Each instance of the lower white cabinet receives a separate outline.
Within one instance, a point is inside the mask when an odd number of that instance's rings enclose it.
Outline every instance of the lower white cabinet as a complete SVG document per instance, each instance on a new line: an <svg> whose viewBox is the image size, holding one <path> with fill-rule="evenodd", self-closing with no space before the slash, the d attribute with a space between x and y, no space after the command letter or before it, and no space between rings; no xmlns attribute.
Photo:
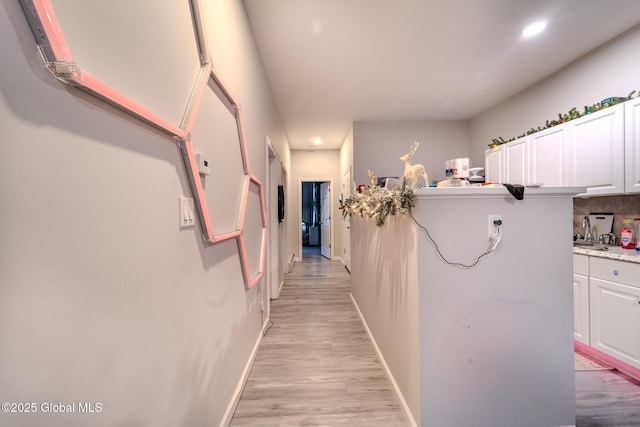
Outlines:
<svg viewBox="0 0 640 427"><path fill-rule="evenodd" d="M589 257L585 255L573 254L574 265L573 286L574 314L574 339L588 345L590 344L589 293Z"/></svg>
<svg viewBox="0 0 640 427"><path fill-rule="evenodd" d="M590 257L589 297L590 301L590 341L589 345L636 368L640 368L640 264Z"/></svg>
<svg viewBox="0 0 640 427"><path fill-rule="evenodd" d="M574 274L573 277L574 314L574 339L588 345L590 344L590 330L589 307L589 277L582 275Z"/></svg>

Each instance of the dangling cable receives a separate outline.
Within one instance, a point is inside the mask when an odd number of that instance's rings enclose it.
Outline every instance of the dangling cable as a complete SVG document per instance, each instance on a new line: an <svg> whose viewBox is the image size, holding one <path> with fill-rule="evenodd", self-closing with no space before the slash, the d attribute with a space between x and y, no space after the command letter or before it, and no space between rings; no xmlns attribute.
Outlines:
<svg viewBox="0 0 640 427"><path fill-rule="evenodd" d="M490 237L489 246L486 251L477 257L475 261L471 264L465 264L457 262L453 262L446 259L444 255L442 254L438 245L432 237L429 232L427 228L420 224L415 218L409 209L409 214L412 219L419 229L424 233L427 238L434 246L438 256L443 261L448 265L462 268L467 269L475 267L480 261L483 257L489 254L495 250L501 241L501 234L499 233L495 234Z"/></svg>

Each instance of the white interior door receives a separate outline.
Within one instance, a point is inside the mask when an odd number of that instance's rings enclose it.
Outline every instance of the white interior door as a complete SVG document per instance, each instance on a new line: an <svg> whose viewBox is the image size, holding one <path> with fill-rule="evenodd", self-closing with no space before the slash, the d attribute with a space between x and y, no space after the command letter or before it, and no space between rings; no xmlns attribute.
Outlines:
<svg viewBox="0 0 640 427"><path fill-rule="evenodd" d="M321 221L320 225L321 241L321 255L331 260L331 219L330 215L331 209L330 184L329 182L322 182L320 186L320 215Z"/></svg>

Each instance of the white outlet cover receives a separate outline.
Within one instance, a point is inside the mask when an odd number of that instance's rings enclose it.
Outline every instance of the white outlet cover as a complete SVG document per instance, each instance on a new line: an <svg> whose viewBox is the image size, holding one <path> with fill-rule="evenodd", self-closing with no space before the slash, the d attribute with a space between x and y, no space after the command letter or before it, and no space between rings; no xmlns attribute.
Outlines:
<svg viewBox="0 0 640 427"><path fill-rule="evenodd" d="M493 214L495 215L488 215L488 237L491 238L495 232L494 220L495 221L499 220L502 221L502 215L498 214ZM502 234L502 228L504 224L501 224L499 228L499 233Z"/></svg>

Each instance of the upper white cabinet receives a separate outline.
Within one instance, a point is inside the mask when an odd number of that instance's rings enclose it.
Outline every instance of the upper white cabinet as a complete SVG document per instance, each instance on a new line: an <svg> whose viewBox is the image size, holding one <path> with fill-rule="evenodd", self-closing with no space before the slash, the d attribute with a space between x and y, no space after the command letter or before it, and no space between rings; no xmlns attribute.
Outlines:
<svg viewBox="0 0 640 427"><path fill-rule="evenodd" d="M582 186L588 189L582 196L640 193L640 97L625 102L559 125L545 129L520 139L514 140L485 152L485 166L487 174L487 181L527 185L532 184L541 184L545 186Z"/></svg>
<svg viewBox="0 0 640 427"><path fill-rule="evenodd" d="M630 193L640 193L640 98L635 98L625 103L625 192Z"/></svg>
<svg viewBox="0 0 640 427"><path fill-rule="evenodd" d="M488 149L484 154L485 176L486 182L505 182L511 184L520 184L525 185L529 183L528 178L528 174L529 148L528 143L529 137L514 140L495 148Z"/></svg>
<svg viewBox="0 0 640 427"><path fill-rule="evenodd" d="M529 184L528 169L527 164L529 160L528 145L527 144L529 137L524 137L510 142L504 145L504 161L505 167L504 182L512 184L519 184L524 185Z"/></svg>
<svg viewBox="0 0 640 427"><path fill-rule="evenodd" d="M619 104L569 122L565 125L569 139L569 157L570 161L569 170L570 174L569 185L587 187L586 195L597 195L620 194L625 193L625 151L624 118L625 104Z"/></svg>
<svg viewBox="0 0 640 427"><path fill-rule="evenodd" d="M564 186L568 185L567 154L567 132L568 128L564 125L558 125L533 134L529 136L529 175L530 183L542 184L546 186Z"/></svg>
<svg viewBox="0 0 640 427"><path fill-rule="evenodd" d="M502 183L506 182L504 174L505 169L504 162L504 145L495 148L489 149L485 151L485 182L491 182Z"/></svg>

